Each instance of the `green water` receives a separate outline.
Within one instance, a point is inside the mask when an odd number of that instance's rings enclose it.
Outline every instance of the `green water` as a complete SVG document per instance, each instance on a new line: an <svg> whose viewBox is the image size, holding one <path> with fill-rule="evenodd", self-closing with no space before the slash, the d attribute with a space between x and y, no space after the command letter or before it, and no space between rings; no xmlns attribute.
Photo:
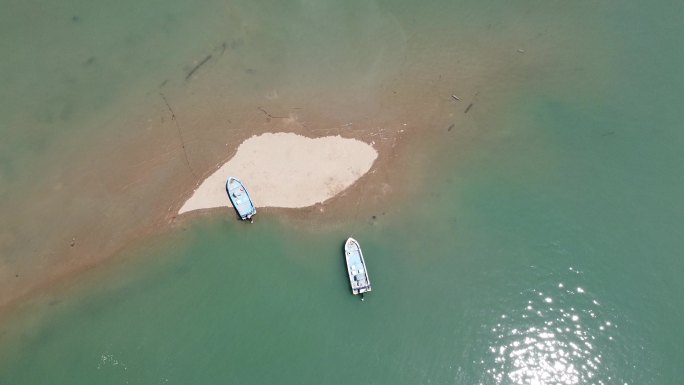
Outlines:
<svg viewBox="0 0 684 385"><path fill-rule="evenodd" d="M397 71L414 80L447 69L449 47L429 44L453 37L468 52L486 52L474 62L498 69L479 79L481 95L466 119L450 132L447 125L423 128L436 140L426 161L429 170L418 179L425 187L405 205L384 212L371 211L341 225L296 231L263 214L253 226L218 216L186 223L132 251L121 265L90 273L78 284L26 309L0 331L0 383L5 384L189 384L341 384L356 381L377 384L679 384L684 359L682 317L684 222L682 165L684 161L681 100L684 93L683 5L669 2L531 2L473 2L418 4L299 2L290 7L236 5L244 22L262 20L328 20L332 30L345 34L346 19L375 18L387 29L366 29L368 35L379 39L396 28L404 33L406 62ZM362 242L374 291L362 302L349 293L340 248L349 234ZM337 32L311 37L312 26L291 25L278 44L314 54L324 47L322 57L355 53L353 39L334 40ZM357 68L377 80L371 60L354 59L333 70L350 79ZM312 67L316 61L299 55L287 58L292 79L304 79L294 65ZM353 87L373 89L378 83L354 80ZM361 43L360 56L372 55L371 43ZM325 79L326 71L319 68L312 79ZM498 51L513 50L503 63ZM297 44L304 37L319 44ZM531 61L516 66L506 60ZM546 65L531 65L542 58Z"/></svg>

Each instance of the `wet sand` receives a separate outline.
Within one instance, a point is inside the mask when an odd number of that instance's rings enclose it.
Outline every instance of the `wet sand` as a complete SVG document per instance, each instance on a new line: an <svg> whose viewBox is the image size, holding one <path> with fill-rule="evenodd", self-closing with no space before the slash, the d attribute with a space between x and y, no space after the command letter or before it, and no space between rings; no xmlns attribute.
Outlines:
<svg viewBox="0 0 684 385"><path fill-rule="evenodd" d="M213 215L213 209L177 215L199 185L237 154L239 145L252 137L274 132L295 134L309 138L336 137L368 143L378 154L367 174L349 172L360 179L332 185L325 195L295 204L277 202L259 213L307 230L347 221L369 220L397 207L420 186L419 175L426 168L443 167L429 164L434 146L470 140L463 126L488 113L489 95L502 92L502 79L514 79L504 84L511 88L530 71L526 63L535 56L529 51L524 56L513 49L459 56L462 61L456 66L453 55L438 56L424 63L419 51L401 61L403 45L397 44L396 57L377 57L385 64L381 71L369 70L366 77L317 77L315 82L292 82L293 76L277 76L261 69L247 71L240 55L223 55L221 46L197 55L197 61L212 53L215 57L186 80L187 71L179 72L155 88L127 89L127 100L114 102L92 119L72 123L83 128L76 134L61 136L51 141L48 149L29 158L35 163L5 193L0 209L8 220L0 222L0 311L6 305L66 283L85 271L115 260L152 235L179 229L202 215ZM418 46L441 46L416 36L411 44ZM481 135L488 127L480 127L475 135ZM522 63L513 69L509 61Z"/></svg>
<svg viewBox="0 0 684 385"><path fill-rule="evenodd" d="M442 114L433 115L433 107L417 102L416 108L426 108L428 120L409 117L410 107L398 114L395 108L385 109L369 119L361 114L374 107L343 100L326 111L319 102L299 103L297 110L285 108L280 101L263 103L265 108L288 118L270 118L248 100L229 107L218 108L210 89L202 97L186 97L190 92L165 93L175 119L160 96L148 98L149 107L139 112L111 122L112 128L99 131L113 133L102 137L66 137L57 145L72 152L62 152L42 166L47 179L27 181L22 193L7 200L3 211L15 221L1 225L0 247L5 257L0 265L0 314L36 294L49 292L68 283L86 271L114 262L153 235L183 228L198 215L213 215L210 209L177 215L199 186L231 158L239 159L238 146L251 137L276 132L311 138L331 137L359 145L364 164L347 170L344 178L322 180L329 170L322 168L316 180L321 186L308 188L323 194L308 197L305 201L290 200L278 201L268 186L248 183L259 206L274 206L260 210L260 214L302 229L313 229L347 220L358 220L356 216L370 208L369 217L387 210L412 165L420 162L410 147L426 141L425 130L419 136L411 130L422 127L441 127L449 117ZM446 96L437 106L450 106ZM123 131L117 131L117 127L134 127ZM226 197L221 180L220 195ZM33 203L9 205L11 201ZM430 120L436 117L440 122L436 125ZM226 215L219 208L217 215ZM345 160L350 154L340 154Z"/></svg>

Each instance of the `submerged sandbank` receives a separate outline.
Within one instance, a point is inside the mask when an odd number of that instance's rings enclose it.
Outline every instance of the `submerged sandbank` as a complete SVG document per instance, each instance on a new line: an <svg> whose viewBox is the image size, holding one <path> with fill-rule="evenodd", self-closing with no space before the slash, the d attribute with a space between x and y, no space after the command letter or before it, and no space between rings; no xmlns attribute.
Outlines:
<svg viewBox="0 0 684 385"><path fill-rule="evenodd" d="M253 200L258 207L275 207L296 208L307 207L331 198L351 185L369 170L377 157L377 152L372 146L362 141L334 136L318 138L310 138L290 133L268 133L249 138L239 146L236 155L203 181L181 208L179 214L195 210L231 206L225 190L225 182L229 176L237 177L245 183Z"/></svg>

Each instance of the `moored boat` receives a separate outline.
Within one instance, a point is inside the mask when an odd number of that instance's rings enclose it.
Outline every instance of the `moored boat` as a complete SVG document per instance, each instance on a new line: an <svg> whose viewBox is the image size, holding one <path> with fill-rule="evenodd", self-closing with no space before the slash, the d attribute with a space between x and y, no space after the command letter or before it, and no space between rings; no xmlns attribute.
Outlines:
<svg viewBox="0 0 684 385"><path fill-rule="evenodd" d="M359 244L355 239L350 237L347 240L344 247L345 253L345 257L349 279L353 295L361 294L363 299L363 293L370 292L371 290L371 285L366 267L365 261Z"/></svg>
<svg viewBox="0 0 684 385"><path fill-rule="evenodd" d="M256 213L256 209L247 190L241 181L233 177L229 177L226 183L226 191L232 204L239 216L243 220L251 220Z"/></svg>

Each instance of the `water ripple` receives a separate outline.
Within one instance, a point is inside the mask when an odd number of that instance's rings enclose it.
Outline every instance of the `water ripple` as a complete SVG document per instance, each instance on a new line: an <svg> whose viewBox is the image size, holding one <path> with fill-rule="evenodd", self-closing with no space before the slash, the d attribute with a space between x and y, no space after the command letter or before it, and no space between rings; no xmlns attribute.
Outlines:
<svg viewBox="0 0 684 385"><path fill-rule="evenodd" d="M563 384L567 385L590 384L625 383L609 374L614 371L604 368L604 354L609 351L617 333L618 327L608 311L602 308L599 300L593 296L588 288L563 282L556 282L523 291L514 296L512 303L519 303L518 307L497 316L495 321L486 326L485 338L489 348L478 364L483 366L484 383L505 384Z"/></svg>

